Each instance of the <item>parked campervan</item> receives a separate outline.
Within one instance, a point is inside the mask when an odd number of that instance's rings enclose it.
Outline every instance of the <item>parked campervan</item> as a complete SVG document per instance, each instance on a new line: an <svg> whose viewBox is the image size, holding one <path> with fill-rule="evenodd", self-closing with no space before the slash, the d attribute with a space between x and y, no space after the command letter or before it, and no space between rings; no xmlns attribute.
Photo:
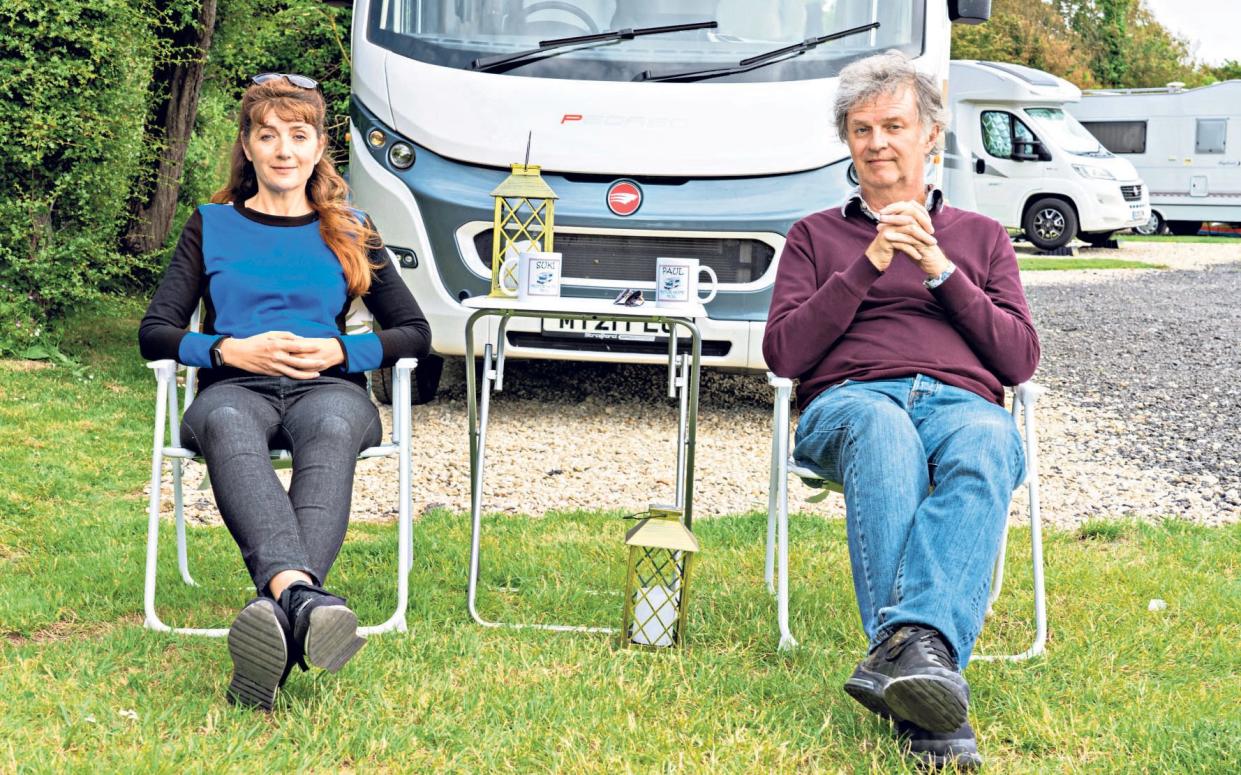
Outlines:
<svg viewBox="0 0 1241 775"><path fill-rule="evenodd" d="M494 190L523 157L532 134L531 160L556 194L554 249L561 254L564 294L612 299L623 288L653 290L657 257L692 257L715 270L720 285L700 324L704 366L765 370L760 348L778 260L788 229L802 216L841 203L850 189L848 148L837 138L830 108L841 68L859 58L892 48L905 52L940 85L947 77L952 20L980 22L990 14L987 0L613 0L354 0L350 172L355 202L373 216L432 325L437 354L459 356L464 353L465 298L489 292ZM666 331L649 324L513 319L505 330L508 357L659 363L667 357ZM425 398L436 382L419 366L419 391ZM877 21L879 28L833 36Z"/></svg>
<svg viewBox="0 0 1241 775"><path fill-rule="evenodd" d="M1041 250L1061 248L1076 236L1096 245L1110 239L1114 233L1146 222L1150 214L1145 187L1132 163L1115 156L1066 111L1066 106L1080 99L1080 90L1070 82L1045 72L1020 65L994 62L953 60L949 72L949 94L952 116L945 161L945 188L950 203L981 212L1020 232Z"/></svg>
<svg viewBox="0 0 1241 775"><path fill-rule="evenodd" d="M1069 110L1112 152L1132 162L1150 189L1151 218L1138 231L1155 234L1166 228L1176 234L1196 234L1204 222L1220 222L1241 225L1241 80L1233 80L1193 89L1184 89L1180 82L1160 88L1095 91L1084 92L1082 100Z"/></svg>

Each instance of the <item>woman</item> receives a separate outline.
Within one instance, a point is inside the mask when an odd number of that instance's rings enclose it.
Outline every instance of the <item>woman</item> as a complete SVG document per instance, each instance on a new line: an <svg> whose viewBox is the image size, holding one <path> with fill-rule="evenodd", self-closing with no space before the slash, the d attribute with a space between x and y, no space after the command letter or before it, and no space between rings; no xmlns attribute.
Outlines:
<svg viewBox="0 0 1241 775"><path fill-rule="evenodd" d="M184 442L204 455L219 510L239 548L259 594L238 613L227 639L234 669L227 696L235 703L269 709L293 663L336 671L363 645L353 611L323 587L346 533L356 454L381 440L380 418L366 391L364 372L429 352L431 332L423 314L386 254L371 221L346 205L347 187L327 155L324 100L314 80L299 75L257 75L243 96L229 183L191 216L139 329L140 350L146 359L172 358L199 369L199 392L181 421ZM383 329L377 334L342 336L347 309L360 296ZM269 448L290 448L293 458L293 480L286 494L271 467ZM204 307L202 333L184 330L200 301Z"/></svg>

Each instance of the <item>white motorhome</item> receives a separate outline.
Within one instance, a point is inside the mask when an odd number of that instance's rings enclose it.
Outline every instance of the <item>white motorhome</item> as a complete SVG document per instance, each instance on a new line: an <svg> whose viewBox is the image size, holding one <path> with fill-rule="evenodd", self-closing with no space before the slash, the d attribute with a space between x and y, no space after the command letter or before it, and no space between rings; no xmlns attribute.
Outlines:
<svg viewBox="0 0 1241 775"><path fill-rule="evenodd" d="M1148 186L1152 213L1149 222L1138 229L1143 233L1159 233L1165 226L1175 234L1196 234L1204 222L1221 222L1241 225L1241 79L1186 90L1180 82L1162 88L1089 91L1069 110L1112 152L1132 162Z"/></svg>
<svg viewBox="0 0 1241 775"><path fill-rule="evenodd" d="M841 67L873 52L901 49L940 84L947 78L951 21L982 22L990 13L990 0L556 0L355 0L352 35L351 181L355 203L372 215L430 321L437 354L457 356L464 353L465 298L489 292L493 191L525 153L528 133L534 134L531 159L556 194L555 249L562 253L565 295L612 298L622 288L654 289L655 261L660 256L697 258L714 269L721 285L701 324L704 365L762 371L761 342L778 260L789 227L804 215L841 203L850 188L848 150L836 136L831 107ZM666 357L665 332L647 327L632 330L623 325L516 321L506 329L509 357L657 363ZM632 195L608 197L617 184L637 187L640 206L632 208ZM419 380L424 399L435 388L435 376ZM874 23L880 27L838 37L833 34Z"/></svg>
<svg viewBox="0 0 1241 775"><path fill-rule="evenodd" d="M1133 165L1105 149L1065 108L1080 99L1081 91L1070 82L1045 72L1020 65L994 62L953 60L949 72L949 99L952 115L945 160L945 191L953 205L987 214L1011 229L1020 230L1036 247L1048 251L1065 246L1075 235L1095 245L1109 240L1115 232L1145 223L1149 216L1148 192Z"/></svg>

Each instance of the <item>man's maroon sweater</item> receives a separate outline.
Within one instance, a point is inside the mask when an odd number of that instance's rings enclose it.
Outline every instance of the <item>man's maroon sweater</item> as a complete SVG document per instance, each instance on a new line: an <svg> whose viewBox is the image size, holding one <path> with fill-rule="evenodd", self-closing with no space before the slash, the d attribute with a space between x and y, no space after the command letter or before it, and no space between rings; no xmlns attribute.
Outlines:
<svg viewBox="0 0 1241 775"><path fill-rule="evenodd" d="M907 256L898 250L886 272L878 272L864 252L877 234L875 224L859 213L845 217L838 206L806 217L792 226L781 255L763 343L763 354L770 369L779 376L800 378L797 401L803 410L818 393L843 380L873 380L925 374L1002 404L1004 385L1017 385L1033 376L1041 352L1020 281L1016 257L1005 229L997 222L979 214L945 206L932 213L934 236L944 254L958 268L933 291L924 287L925 273Z"/></svg>

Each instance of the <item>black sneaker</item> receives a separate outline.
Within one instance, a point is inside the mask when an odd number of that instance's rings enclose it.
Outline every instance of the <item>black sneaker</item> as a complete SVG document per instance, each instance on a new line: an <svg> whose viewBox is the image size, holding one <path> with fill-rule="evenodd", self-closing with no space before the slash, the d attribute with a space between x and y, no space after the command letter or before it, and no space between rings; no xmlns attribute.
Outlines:
<svg viewBox="0 0 1241 775"><path fill-rule="evenodd" d="M886 718L911 722L924 729L939 732L951 732L966 723L969 697L968 684L956 668L956 663L947 644L936 630L915 625L908 625L900 628L862 661L844 685L845 691L868 709Z"/></svg>
<svg viewBox="0 0 1241 775"><path fill-rule="evenodd" d="M275 602L268 598L257 598L246 605L237 616L229 630L228 647L233 664L233 673L227 692L230 701L238 705L271 710L278 690L283 683L291 665L289 644L287 638L287 620Z"/></svg>
<svg viewBox="0 0 1241 775"><path fill-rule="evenodd" d="M299 581L292 584L282 592L279 602L292 625L292 641L304 669L306 662L331 672L336 672L366 643L365 639L357 634L357 616L346 604L346 600L331 594L321 588Z"/></svg>
<svg viewBox="0 0 1241 775"><path fill-rule="evenodd" d="M959 771L973 770L981 767L983 761L978 751L974 732L968 721L952 732L933 732L906 721L897 721L894 731L904 754L932 768L938 769L953 766Z"/></svg>

